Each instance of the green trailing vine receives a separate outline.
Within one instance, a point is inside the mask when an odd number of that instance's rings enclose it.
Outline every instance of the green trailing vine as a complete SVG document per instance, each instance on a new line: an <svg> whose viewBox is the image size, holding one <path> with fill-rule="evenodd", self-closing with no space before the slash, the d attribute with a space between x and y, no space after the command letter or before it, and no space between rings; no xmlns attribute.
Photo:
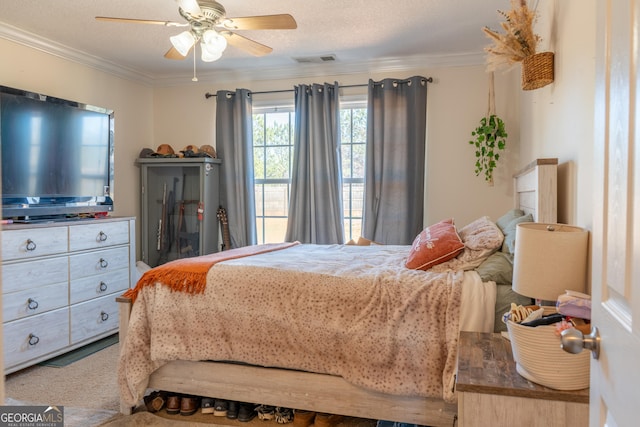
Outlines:
<svg viewBox="0 0 640 427"><path fill-rule="evenodd" d="M475 156L476 154L475 173L478 177L482 172L486 181L493 184L493 171L497 166L497 162L500 158L500 151L505 150L507 134L503 120L493 114L487 117L483 117L480 121L480 125L471 133L474 139L468 142L476 148Z"/></svg>

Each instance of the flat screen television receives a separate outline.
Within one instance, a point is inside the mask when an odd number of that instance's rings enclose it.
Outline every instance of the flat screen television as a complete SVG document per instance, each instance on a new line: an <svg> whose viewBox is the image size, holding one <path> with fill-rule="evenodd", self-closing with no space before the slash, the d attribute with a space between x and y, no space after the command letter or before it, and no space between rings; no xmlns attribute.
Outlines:
<svg viewBox="0 0 640 427"><path fill-rule="evenodd" d="M110 110L13 88L0 86L0 147L2 187L2 219L31 220L46 218L63 218L102 214L113 211L113 201L112 197L114 153L113 140L114 132L114 112Z"/></svg>

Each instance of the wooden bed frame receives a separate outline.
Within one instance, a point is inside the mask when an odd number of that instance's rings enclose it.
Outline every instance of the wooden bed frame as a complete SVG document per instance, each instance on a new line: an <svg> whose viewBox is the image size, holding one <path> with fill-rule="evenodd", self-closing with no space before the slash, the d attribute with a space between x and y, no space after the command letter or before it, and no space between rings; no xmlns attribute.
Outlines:
<svg viewBox="0 0 640 427"><path fill-rule="evenodd" d="M330 413L373 419L378 419L433 426L455 426L457 419L457 404L446 403L441 399L390 395L357 387L337 376L274 368L265 368L234 363L178 360L167 363L150 376L148 388L204 396ZM536 222L556 222L557 190L557 159L537 159L514 176L515 205L533 216ZM119 324L120 342L125 342L131 309L131 299L117 298L120 315ZM132 408L121 403L121 413L128 414L132 413Z"/></svg>

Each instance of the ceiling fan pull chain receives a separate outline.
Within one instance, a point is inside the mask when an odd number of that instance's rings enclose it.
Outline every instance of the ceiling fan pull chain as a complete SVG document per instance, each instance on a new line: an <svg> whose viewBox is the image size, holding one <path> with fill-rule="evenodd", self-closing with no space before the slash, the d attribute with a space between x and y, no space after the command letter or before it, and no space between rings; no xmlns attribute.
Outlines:
<svg viewBox="0 0 640 427"><path fill-rule="evenodd" d="M196 75L196 56L195 49L196 51L196 47L194 44L193 66L194 74L192 80L193 82L197 82L198 80L197 76Z"/></svg>

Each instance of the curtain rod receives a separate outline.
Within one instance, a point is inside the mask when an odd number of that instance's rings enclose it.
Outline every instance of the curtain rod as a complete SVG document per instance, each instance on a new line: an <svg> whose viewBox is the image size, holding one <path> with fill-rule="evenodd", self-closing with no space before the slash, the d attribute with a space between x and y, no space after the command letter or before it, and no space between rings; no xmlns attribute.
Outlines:
<svg viewBox="0 0 640 427"><path fill-rule="evenodd" d="M261 91L251 92L251 94L266 94L279 93L294 92L295 89L284 89L286 90L281 90ZM366 84L341 85L340 84L339 88L367 87L368 83ZM212 97L216 97L218 94L213 94L209 92L205 93L205 98L208 99ZM424 79L426 82L430 83L434 82L432 77L428 77Z"/></svg>

